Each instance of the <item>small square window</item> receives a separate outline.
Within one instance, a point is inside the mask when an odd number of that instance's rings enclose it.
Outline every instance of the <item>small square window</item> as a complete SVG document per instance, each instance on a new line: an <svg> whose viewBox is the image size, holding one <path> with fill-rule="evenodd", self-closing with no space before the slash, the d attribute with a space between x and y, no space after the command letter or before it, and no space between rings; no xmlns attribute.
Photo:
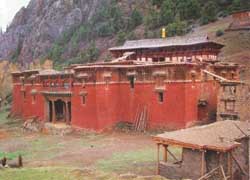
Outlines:
<svg viewBox="0 0 250 180"><path fill-rule="evenodd" d="M163 103L164 101L164 93L163 92L159 92L158 95L158 99L159 103Z"/></svg>

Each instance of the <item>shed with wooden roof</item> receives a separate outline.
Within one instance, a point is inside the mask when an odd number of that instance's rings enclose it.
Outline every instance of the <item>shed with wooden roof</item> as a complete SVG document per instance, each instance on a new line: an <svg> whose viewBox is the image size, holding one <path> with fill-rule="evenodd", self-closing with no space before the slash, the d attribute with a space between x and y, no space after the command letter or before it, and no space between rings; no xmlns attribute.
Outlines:
<svg viewBox="0 0 250 180"><path fill-rule="evenodd" d="M249 122L232 121L221 121L213 124L197 127L170 132L168 132L155 136L154 139L157 144L158 154L158 166L157 170L158 174L162 175L168 178L178 178L207 179L220 176L220 179L227 179L236 180L249 178L249 146L250 124ZM175 146L182 149L182 154L179 158L174 155L169 148L171 146ZM163 157L163 161L160 161L159 149L163 147L164 156ZM170 158L174 159L174 163L168 161Z"/></svg>

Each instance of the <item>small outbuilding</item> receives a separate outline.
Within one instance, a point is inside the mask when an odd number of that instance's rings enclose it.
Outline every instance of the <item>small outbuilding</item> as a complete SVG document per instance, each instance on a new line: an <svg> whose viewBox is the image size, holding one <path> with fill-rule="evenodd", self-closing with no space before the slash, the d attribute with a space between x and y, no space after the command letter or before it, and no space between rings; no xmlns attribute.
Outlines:
<svg viewBox="0 0 250 180"><path fill-rule="evenodd" d="M233 22L232 22L227 30L230 31L245 30L249 30L250 28L250 11L249 9L247 10L237 11L232 13Z"/></svg>
<svg viewBox="0 0 250 180"><path fill-rule="evenodd" d="M172 179L200 179L198 180L212 179L249 180L249 167L250 143L249 139L250 131L250 122L232 121L226 120L228 121L222 121L207 125L180 130L157 135L154 139L157 145L158 159L157 173L165 177ZM174 153L171 150L170 146L175 146L182 149L182 154L180 158L176 157ZM163 152L163 157L161 161L160 152ZM169 162L170 156L174 161ZM163 151L160 150L163 146Z"/></svg>

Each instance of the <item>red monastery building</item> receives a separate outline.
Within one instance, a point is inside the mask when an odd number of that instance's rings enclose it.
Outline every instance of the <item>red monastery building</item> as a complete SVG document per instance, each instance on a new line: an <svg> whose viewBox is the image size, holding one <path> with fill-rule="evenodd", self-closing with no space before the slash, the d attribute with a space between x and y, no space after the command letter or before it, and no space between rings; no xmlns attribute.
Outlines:
<svg viewBox="0 0 250 180"><path fill-rule="evenodd" d="M238 80L239 76L239 69L238 65L233 64L223 64L219 62L217 57L223 45L210 41L207 37L191 38L178 37L176 38L128 41L123 46L111 48L110 50L115 59L110 62L77 65L73 65L60 72L53 70L31 70L13 73L13 97L12 114L27 119L32 117L36 117L42 121L54 123L66 123L74 127L81 128L92 129L97 131L112 127L119 122L126 122L133 123L136 127L141 129L150 128L182 128L197 122L207 122L214 121L216 116L217 102L217 96L219 85L218 80Z"/></svg>

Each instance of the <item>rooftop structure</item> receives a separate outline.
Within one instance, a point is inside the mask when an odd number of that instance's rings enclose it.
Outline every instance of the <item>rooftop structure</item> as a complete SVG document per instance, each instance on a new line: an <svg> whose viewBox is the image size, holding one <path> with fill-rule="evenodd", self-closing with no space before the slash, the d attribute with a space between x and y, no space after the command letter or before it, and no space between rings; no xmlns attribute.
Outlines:
<svg viewBox="0 0 250 180"><path fill-rule="evenodd" d="M158 62L189 62L206 61L210 61L217 62L217 56L223 46L224 45L209 40L208 36L199 36L197 37L187 36L184 37L173 37L162 39L146 39L140 40L126 41L124 45L122 46L110 48L110 52L117 58L121 57L127 54L126 58L128 60L135 59L139 61Z"/></svg>

